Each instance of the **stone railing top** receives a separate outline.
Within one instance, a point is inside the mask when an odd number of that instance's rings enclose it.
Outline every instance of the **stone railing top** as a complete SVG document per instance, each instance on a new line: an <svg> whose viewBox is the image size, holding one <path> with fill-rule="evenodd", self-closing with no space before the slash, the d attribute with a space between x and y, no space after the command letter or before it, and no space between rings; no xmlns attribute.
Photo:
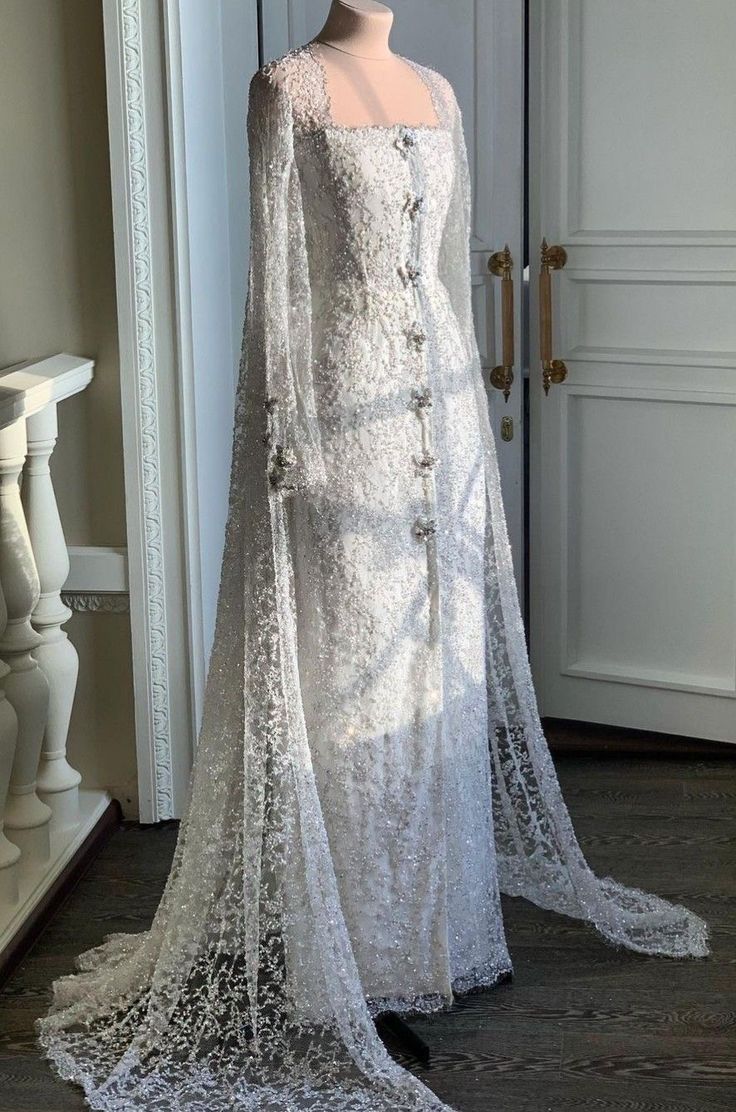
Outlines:
<svg viewBox="0 0 736 1112"><path fill-rule="evenodd" d="M93 377L94 361L87 358L61 353L41 360L25 362L0 370L0 430L22 417L27 418L45 408L49 403L61 401L85 389Z"/></svg>

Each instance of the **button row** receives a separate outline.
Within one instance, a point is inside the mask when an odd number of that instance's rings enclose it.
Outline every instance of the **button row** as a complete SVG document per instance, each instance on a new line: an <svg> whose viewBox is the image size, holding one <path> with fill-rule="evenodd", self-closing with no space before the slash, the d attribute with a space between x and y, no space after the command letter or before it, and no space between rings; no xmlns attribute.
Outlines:
<svg viewBox="0 0 736 1112"><path fill-rule="evenodd" d="M421 275L421 269L411 258L396 268L405 288L417 288ZM422 514L414 522L413 533L417 540L427 542L434 536L437 530L437 524L434 518ZM429 478L439 460L426 447L420 455L413 457L417 473L425 479ZM422 194L408 192L403 209L404 213L413 224L425 208L425 200ZM422 386L412 389L412 405L421 414L429 410L433 403L431 387ZM422 351L427 340L427 335L419 323L415 321L406 331L408 345L418 352ZM416 142L416 137L410 129L404 129L396 139L394 144L404 158L408 157L409 152ZM423 421L426 429L426 418L422 416Z"/></svg>

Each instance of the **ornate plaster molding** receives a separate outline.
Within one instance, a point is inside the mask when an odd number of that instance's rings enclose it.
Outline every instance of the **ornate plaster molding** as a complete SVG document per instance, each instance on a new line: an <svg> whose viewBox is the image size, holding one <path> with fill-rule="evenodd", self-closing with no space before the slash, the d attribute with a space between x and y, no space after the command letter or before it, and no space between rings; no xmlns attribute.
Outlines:
<svg viewBox="0 0 736 1112"><path fill-rule="evenodd" d="M143 34L141 0L119 0L122 36L124 83L123 91L128 171L128 198L133 291L135 367L138 386L138 449L142 490L142 513L145 565L146 629L150 695L152 702L151 722L153 746L156 814L159 820L173 815L169 678L163 541L161 461L155 351L152 243L150 220L149 173L143 67Z"/></svg>
<svg viewBox="0 0 736 1112"><path fill-rule="evenodd" d="M130 609L129 598L127 594L110 593L62 592L62 602L72 610L78 612L127 613Z"/></svg>

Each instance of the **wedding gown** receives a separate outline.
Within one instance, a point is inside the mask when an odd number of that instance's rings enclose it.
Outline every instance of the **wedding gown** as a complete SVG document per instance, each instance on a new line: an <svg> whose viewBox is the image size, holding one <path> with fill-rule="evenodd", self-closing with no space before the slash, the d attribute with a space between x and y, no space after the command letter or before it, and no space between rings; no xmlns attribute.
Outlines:
<svg viewBox="0 0 736 1112"><path fill-rule="evenodd" d="M153 925L141 935L114 935L79 959L80 972L55 982L53 1008L39 1023L42 1044L62 1075L83 1085L90 1107L107 1110L388 1110L444 1108L430 1090L388 1058L370 1018L383 1009L427 1012L451 1005L454 993L490 985L510 969L498 889L593 924L608 941L646 954L705 955L707 927L690 911L592 874L576 840L540 725L517 598L495 454L471 317L469 257L469 177L460 113L452 89L440 74L410 62L430 91L437 119L435 126L344 126L333 123L322 62L308 45L263 68L251 83L249 110L252 236L249 298L236 417L229 520L203 726L174 864Z"/></svg>

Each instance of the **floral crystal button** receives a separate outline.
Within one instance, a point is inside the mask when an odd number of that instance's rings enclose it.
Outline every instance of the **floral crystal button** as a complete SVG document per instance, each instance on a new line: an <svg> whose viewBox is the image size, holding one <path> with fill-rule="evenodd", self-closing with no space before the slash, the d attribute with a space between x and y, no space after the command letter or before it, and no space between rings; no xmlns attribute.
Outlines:
<svg viewBox="0 0 736 1112"><path fill-rule="evenodd" d="M409 130L403 130L397 137L394 145L404 157L407 157L410 149L415 145L416 140L414 134Z"/></svg>
<svg viewBox="0 0 736 1112"><path fill-rule="evenodd" d="M416 387L412 392L412 404L418 409L422 409L431 407L433 402L431 389L428 385L427 387Z"/></svg>
<svg viewBox="0 0 736 1112"><path fill-rule="evenodd" d="M404 207L404 210L409 216L412 221L424 210L424 197L412 194L408 194Z"/></svg>
<svg viewBox="0 0 736 1112"><path fill-rule="evenodd" d="M407 332L408 343L417 350L421 350L427 338L426 333L417 325L413 325Z"/></svg>
<svg viewBox="0 0 736 1112"><path fill-rule="evenodd" d="M415 458L416 466L419 474L428 475L434 468L439 461L438 458L428 451L425 450L420 456Z"/></svg>
<svg viewBox="0 0 736 1112"><path fill-rule="evenodd" d="M292 451L283 445L277 444L271 458L271 464L269 472L269 479L272 486L283 493L292 492L297 489L294 483L289 482L288 473L296 466L296 458Z"/></svg>
<svg viewBox="0 0 736 1112"><path fill-rule="evenodd" d="M398 272L406 288L411 285L416 286L421 275L421 269L408 262L398 267Z"/></svg>
<svg viewBox="0 0 736 1112"><path fill-rule="evenodd" d="M431 537L435 535L437 526L434 519L426 517L420 517L415 522L413 528L413 533L417 539L426 541Z"/></svg>

